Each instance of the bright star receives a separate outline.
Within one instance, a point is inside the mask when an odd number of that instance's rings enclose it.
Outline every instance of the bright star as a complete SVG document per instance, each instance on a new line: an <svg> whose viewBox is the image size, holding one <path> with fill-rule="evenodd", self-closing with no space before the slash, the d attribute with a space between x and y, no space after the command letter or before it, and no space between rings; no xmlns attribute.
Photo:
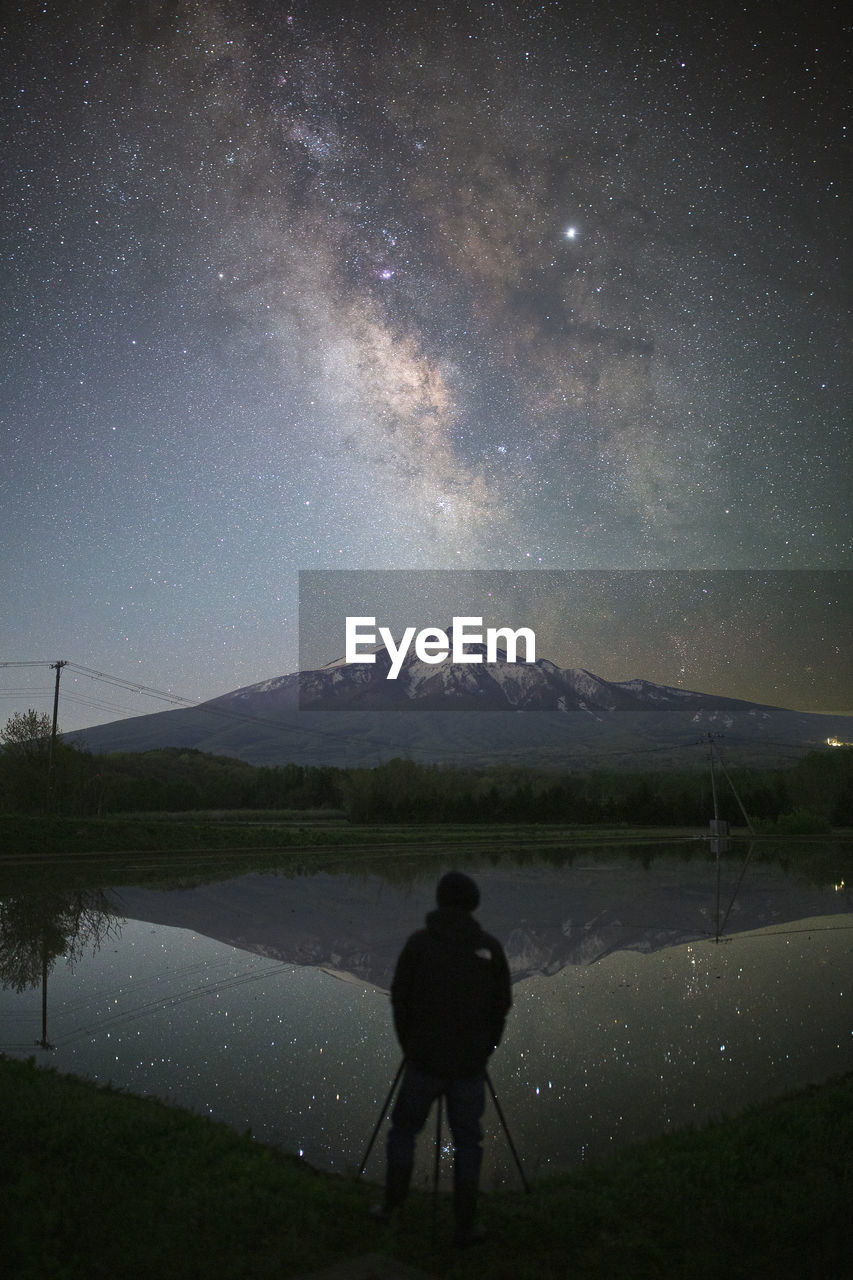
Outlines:
<svg viewBox="0 0 853 1280"><path fill-rule="evenodd" d="M565 233L565 237L572 240L576 238L578 233L577 228L573 226L571 226L566 229Z"/></svg>

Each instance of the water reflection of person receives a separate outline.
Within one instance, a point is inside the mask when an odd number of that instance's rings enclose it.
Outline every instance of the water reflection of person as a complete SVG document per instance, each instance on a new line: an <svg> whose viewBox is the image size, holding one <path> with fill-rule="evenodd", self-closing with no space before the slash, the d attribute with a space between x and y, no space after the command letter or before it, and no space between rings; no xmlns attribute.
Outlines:
<svg viewBox="0 0 853 1280"><path fill-rule="evenodd" d="M437 908L426 916L426 927L410 936L398 960L391 988L394 1026L405 1056L405 1067L388 1137L385 1200L372 1214L384 1222L406 1199L412 1172L416 1137L424 1126L433 1101L444 1096L454 1147L454 1243L463 1247L482 1238L484 1233L474 1224L482 1153L481 1119L485 1104L486 1064L502 1035L511 1000L509 968L499 941L483 931L471 914L479 905L480 893L473 879L456 871L443 876L437 887Z"/></svg>

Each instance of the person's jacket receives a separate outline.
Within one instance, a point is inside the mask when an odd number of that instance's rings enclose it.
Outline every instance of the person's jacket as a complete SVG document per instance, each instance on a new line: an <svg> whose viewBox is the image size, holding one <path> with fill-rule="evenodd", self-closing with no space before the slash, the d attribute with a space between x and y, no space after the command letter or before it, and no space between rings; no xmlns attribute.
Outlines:
<svg viewBox="0 0 853 1280"><path fill-rule="evenodd" d="M511 1001L510 974L503 950L498 940L486 933L468 912L457 907L442 907L427 914L426 927L410 936L399 958L390 991L396 1032L406 1059L430 1074L450 1078L468 1077L484 1073L490 1054L500 1041Z"/></svg>

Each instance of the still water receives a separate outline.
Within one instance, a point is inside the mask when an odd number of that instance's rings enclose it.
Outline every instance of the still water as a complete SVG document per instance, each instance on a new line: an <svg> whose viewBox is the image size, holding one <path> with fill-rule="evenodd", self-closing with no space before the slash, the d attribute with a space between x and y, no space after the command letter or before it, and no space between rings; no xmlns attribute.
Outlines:
<svg viewBox="0 0 853 1280"><path fill-rule="evenodd" d="M702 841L681 847L576 851L539 860L456 861L481 885L480 921L503 942L512 969L514 1006L489 1072L528 1176L566 1169L644 1137L738 1111L756 1101L853 1069L853 900L839 866L849 865L851 849L838 846L823 872L792 845L782 866L745 848L716 860ZM153 889L124 884L57 897L15 896L0 900L0 1051L189 1107L301 1155L313 1166L344 1172L358 1167L399 1062L387 993L397 952L433 904L434 885L447 864L402 855L386 868L357 874L333 868L314 874L255 873L181 889ZM489 1103L484 1184L510 1184L518 1178L497 1116ZM422 1135L417 1178L430 1182L435 1129ZM368 1165L368 1177L382 1177L381 1140ZM450 1152L445 1132L441 1158L449 1169Z"/></svg>

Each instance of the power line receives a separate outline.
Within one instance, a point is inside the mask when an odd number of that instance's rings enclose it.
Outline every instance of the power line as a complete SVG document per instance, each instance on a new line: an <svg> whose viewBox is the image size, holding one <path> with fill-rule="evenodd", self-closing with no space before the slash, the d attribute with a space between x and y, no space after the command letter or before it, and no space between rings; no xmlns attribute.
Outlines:
<svg viewBox="0 0 853 1280"><path fill-rule="evenodd" d="M42 691L34 690L27 686L10 687L0 691L0 697L20 697L24 695L31 697L46 697L51 696L51 691L46 690Z"/></svg>
<svg viewBox="0 0 853 1280"><path fill-rule="evenodd" d="M188 698L175 694L170 691L163 691L136 681L114 676L70 662L67 665L69 669L79 674L138 693L176 704L187 706L199 706L199 700Z"/></svg>
<svg viewBox="0 0 853 1280"><path fill-rule="evenodd" d="M101 699L91 699L65 691L63 697L66 702L96 710L126 712L128 718L134 718L138 713L136 709Z"/></svg>
<svg viewBox="0 0 853 1280"><path fill-rule="evenodd" d="M47 667L53 667L55 664L49 660L15 661L11 661L1 660L0 667L38 667L42 666Z"/></svg>

